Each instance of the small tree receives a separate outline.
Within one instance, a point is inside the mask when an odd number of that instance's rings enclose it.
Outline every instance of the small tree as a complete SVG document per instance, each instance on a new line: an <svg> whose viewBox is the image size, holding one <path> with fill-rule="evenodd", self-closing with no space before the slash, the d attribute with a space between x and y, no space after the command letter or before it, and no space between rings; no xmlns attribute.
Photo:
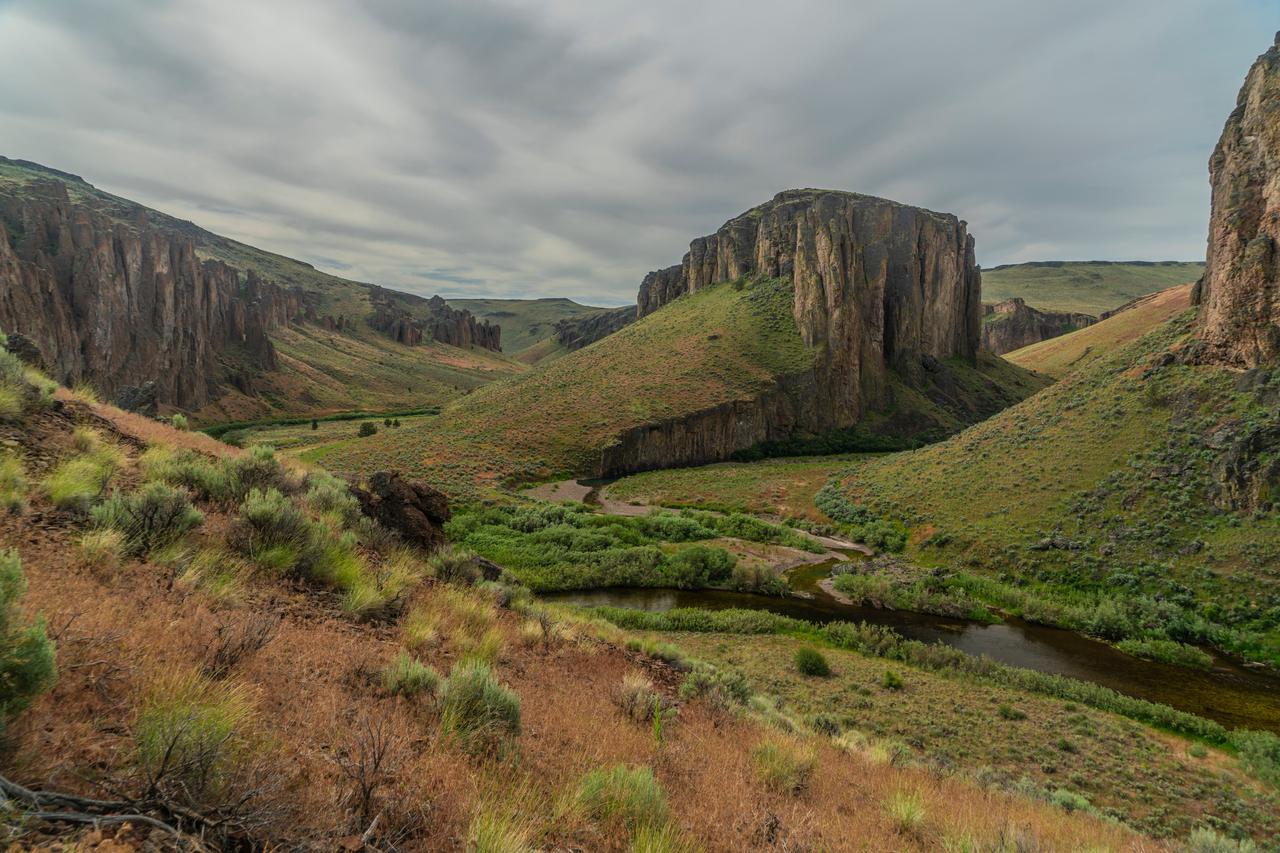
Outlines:
<svg viewBox="0 0 1280 853"><path fill-rule="evenodd" d="M311 422L311 427L310 427L312 431L318 430L318 419L312 419Z"/></svg>
<svg viewBox="0 0 1280 853"><path fill-rule="evenodd" d="M7 720L24 710L35 697L49 688L56 677L54 643L48 639L43 619L37 618L31 625L24 625L17 601L26 591L26 582L21 570L21 560L15 548L0 552L0 736Z"/></svg>
<svg viewBox="0 0 1280 853"><path fill-rule="evenodd" d="M358 437L367 437L376 434L377 430L377 426L373 422L368 421L362 422L358 430Z"/></svg>
<svg viewBox="0 0 1280 853"><path fill-rule="evenodd" d="M392 428L392 422L391 418L385 418L383 423L385 428Z"/></svg>

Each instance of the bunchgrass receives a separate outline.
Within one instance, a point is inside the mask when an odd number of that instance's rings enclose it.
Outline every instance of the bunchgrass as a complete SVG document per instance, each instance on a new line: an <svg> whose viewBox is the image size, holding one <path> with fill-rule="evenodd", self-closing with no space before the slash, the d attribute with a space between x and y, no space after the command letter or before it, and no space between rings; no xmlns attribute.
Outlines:
<svg viewBox="0 0 1280 853"><path fill-rule="evenodd" d="M402 650L383 671L383 686L390 695L402 695L410 698L423 693L433 697L439 688L441 680L439 673Z"/></svg>
<svg viewBox="0 0 1280 853"><path fill-rule="evenodd" d="M18 455L11 453L0 454L0 508L11 513L21 513L25 507L28 483L24 466L22 460Z"/></svg>
<svg viewBox="0 0 1280 853"><path fill-rule="evenodd" d="M665 793L649 767L628 767L622 763L587 772L580 781L573 799L576 805L590 819L606 824L620 824L633 833L645 827L664 827L670 818L670 810Z"/></svg>
<svg viewBox="0 0 1280 853"><path fill-rule="evenodd" d="M504 747L521 732L521 705L519 697L512 691L499 683L488 664L480 661L471 660L456 663L440 688L439 699L442 731L456 738L464 749L473 753L492 752Z"/></svg>
<svg viewBox="0 0 1280 853"><path fill-rule="evenodd" d="M806 788L817 763L817 754L812 746L793 739L779 737L762 741L752 751L753 766L757 778L765 787L780 793L796 795Z"/></svg>

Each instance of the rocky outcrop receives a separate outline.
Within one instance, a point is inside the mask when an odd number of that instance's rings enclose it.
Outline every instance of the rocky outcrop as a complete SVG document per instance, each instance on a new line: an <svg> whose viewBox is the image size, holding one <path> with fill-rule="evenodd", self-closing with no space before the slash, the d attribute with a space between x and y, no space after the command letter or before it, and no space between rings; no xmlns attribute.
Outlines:
<svg viewBox="0 0 1280 853"><path fill-rule="evenodd" d="M637 307L629 305L586 316L570 318L558 321L555 325L556 341L570 350L580 349L605 337L634 322L637 316Z"/></svg>
<svg viewBox="0 0 1280 853"><path fill-rule="evenodd" d="M1080 313L1042 311L1027 305L1023 299L1016 297L997 303L984 305L984 314L982 324L982 346L986 350L999 355L1084 328L1098 321L1096 317Z"/></svg>
<svg viewBox="0 0 1280 853"><path fill-rule="evenodd" d="M370 291L373 313L369 320L370 326L398 342L410 346L420 345L425 339L459 347L475 346L501 352L501 331L500 326L476 319L469 311L451 308L439 295L423 300L371 286Z"/></svg>
<svg viewBox="0 0 1280 853"><path fill-rule="evenodd" d="M727 222L715 234L694 240L681 265L650 273L641 285L637 312L642 318L677 297L709 285L753 275L785 278L794 290L793 315L803 341L822 355L814 388L820 415L807 429L826 429L851 425L885 398L889 371L895 371L911 385L921 382L925 359L974 358L980 346L980 272L974 261L974 245L964 223L955 217L855 193L807 189L781 192L771 201Z"/></svg>
<svg viewBox="0 0 1280 853"><path fill-rule="evenodd" d="M1192 296L1199 306L1200 344L1198 360L1241 368L1276 363L1280 358L1280 220L1280 33L1274 46L1259 57L1250 70L1209 164L1212 199L1206 269Z"/></svg>
<svg viewBox="0 0 1280 853"><path fill-rule="evenodd" d="M442 526L451 519L451 513L447 497L441 492L423 482L405 479L397 472L381 471L369 477L367 483L352 486L351 491L358 501L364 514L397 533L407 542L429 550L433 550L446 542Z"/></svg>
<svg viewBox="0 0 1280 853"><path fill-rule="evenodd" d="M64 384L86 380L110 398L122 389L154 383L158 402L192 410L216 398L225 375L224 357L235 353L256 369L274 369L277 360L268 333L303 313L303 293L262 282L253 271L244 273L222 262L201 259L190 237L149 227L144 214L136 221L124 221L74 203L62 181L48 180L24 189L20 194L0 194L0 327L30 337L47 369Z"/></svg>

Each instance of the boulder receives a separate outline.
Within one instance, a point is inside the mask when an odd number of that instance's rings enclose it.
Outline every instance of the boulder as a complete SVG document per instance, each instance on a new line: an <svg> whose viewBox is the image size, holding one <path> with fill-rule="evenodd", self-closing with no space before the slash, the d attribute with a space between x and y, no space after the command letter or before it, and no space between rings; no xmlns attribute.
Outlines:
<svg viewBox="0 0 1280 853"><path fill-rule="evenodd" d="M405 541L432 551L445 543L443 526L451 517L448 500L444 493L420 481L404 479L399 472L381 471L370 476L367 482L351 486L351 490L359 502L363 513L401 536Z"/></svg>

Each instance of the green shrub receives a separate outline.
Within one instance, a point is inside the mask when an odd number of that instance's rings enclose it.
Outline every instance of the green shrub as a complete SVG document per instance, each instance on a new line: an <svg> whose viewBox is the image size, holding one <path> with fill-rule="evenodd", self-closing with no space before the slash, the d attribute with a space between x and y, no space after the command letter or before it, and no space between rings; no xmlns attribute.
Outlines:
<svg viewBox="0 0 1280 853"><path fill-rule="evenodd" d="M189 449L176 450L166 447L158 446L150 449L140 457L139 464L146 478L186 489L199 499L219 502L229 500L232 496L231 478L226 468Z"/></svg>
<svg viewBox="0 0 1280 853"><path fill-rule="evenodd" d="M149 686L141 699L134 730L139 764L147 781L163 788L181 790L185 798L198 802L221 798L226 792L251 747L244 730L252 716L252 709L244 691L225 682L212 682L192 670L166 674Z"/></svg>
<svg viewBox="0 0 1280 853"><path fill-rule="evenodd" d="M273 489L282 492L292 491L286 474L275 454L274 449L269 446L259 445L251 448L242 456L229 459L224 462L225 473L228 481L229 496L232 500L241 501L254 489L262 491Z"/></svg>
<svg viewBox="0 0 1280 853"><path fill-rule="evenodd" d="M695 545L680 550L668 559L668 567L673 585L683 589L698 589L711 585L719 584L729 579L736 563L736 558L723 549L699 545Z"/></svg>
<svg viewBox="0 0 1280 853"><path fill-rule="evenodd" d="M90 517L95 528L117 530L123 537L123 553L130 556L139 556L177 541L192 529L203 522L203 515L192 506L186 492L158 482L146 484L128 496L117 493L91 510Z"/></svg>
<svg viewBox="0 0 1280 853"><path fill-rule="evenodd" d="M785 596L789 591L789 586L785 578L777 574L769 566L747 565L738 565L733 568L730 586L736 591L752 592L764 595Z"/></svg>
<svg viewBox="0 0 1280 853"><path fill-rule="evenodd" d="M619 823L633 833L644 827L664 826L669 821L670 811L666 796L651 769L647 767L629 768L621 763L589 772L580 780L575 797L576 805L591 819L606 823Z"/></svg>
<svg viewBox="0 0 1280 853"><path fill-rule="evenodd" d="M499 683L488 665L480 661L473 660L456 663L448 676L440 687L441 728L456 737L465 749L472 752L489 751L500 745L508 738L519 735L521 714L519 696Z"/></svg>
<svg viewBox="0 0 1280 853"><path fill-rule="evenodd" d="M361 517L360 505L345 481L323 472L309 474L304 484L306 490L303 499L307 506L317 513L331 515L344 527L352 525Z"/></svg>
<svg viewBox="0 0 1280 853"><path fill-rule="evenodd" d="M886 670L882 678L880 683L883 688L890 690L899 690L903 688L903 682L900 676L892 670Z"/></svg>
<svg viewBox="0 0 1280 853"><path fill-rule="evenodd" d="M1242 761L1249 770L1259 777L1280 786L1280 735L1266 731L1235 730L1232 734L1232 743L1238 750Z"/></svg>
<svg viewBox="0 0 1280 853"><path fill-rule="evenodd" d="M7 721L28 707L33 699L51 686L56 677L54 643L48 639L43 619L38 618L28 626L17 603L26 591L26 581L21 568L21 561L16 548L0 552L0 736L3 736Z"/></svg>
<svg viewBox="0 0 1280 853"><path fill-rule="evenodd" d="M446 545L435 552L427 560L428 572L442 582L469 585L479 579L480 573L475 556L472 552L454 545Z"/></svg>
<svg viewBox="0 0 1280 853"><path fill-rule="evenodd" d="M1194 668L1207 669L1213 665L1213 657L1203 650L1194 646L1167 639L1125 639L1115 644L1118 649L1133 656L1150 660L1161 661Z"/></svg>
<svg viewBox="0 0 1280 853"><path fill-rule="evenodd" d="M1228 837L1224 836L1209 828L1199 828L1192 832L1186 841L1183 850L1187 853L1261 853L1261 848L1249 840L1234 840Z"/></svg>
<svg viewBox="0 0 1280 853"><path fill-rule="evenodd" d="M187 416L181 413L174 413L169 419L171 425L177 430L186 431L189 429L189 422Z"/></svg>
<svg viewBox="0 0 1280 853"><path fill-rule="evenodd" d="M122 463L119 451L112 447L105 445L95 451L70 458L59 465L43 482L43 487L52 502L60 509L86 514L94 502L103 495L110 481Z"/></svg>
<svg viewBox="0 0 1280 853"><path fill-rule="evenodd" d="M817 650L808 646L797 649L794 660L797 671L802 675L820 677L828 677L831 671L827 659Z"/></svg>
<svg viewBox="0 0 1280 853"><path fill-rule="evenodd" d="M424 664L402 650L383 672L383 687L392 695L401 695L412 697L420 693L435 694L440 684L440 675L432 668Z"/></svg>
<svg viewBox="0 0 1280 853"><path fill-rule="evenodd" d="M378 430L376 424L370 421L366 421L361 423L356 434L360 437L367 437L375 435Z"/></svg>
<svg viewBox="0 0 1280 853"><path fill-rule="evenodd" d="M313 542L311 522L289 499L276 489L260 490L255 488L249 491L240 506L239 516L245 526L247 552L257 559L265 555L274 555L275 559L287 562L285 569L292 569ZM291 556L287 561L285 555Z"/></svg>
<svg viewBox="0 0 1280 853"><path fill-rule="evenodd" d="M1003 719L1013 721L1022 720L1026 718L1026 713L1007 704L1001 704L998 709L999 716Z"/></svg>
<svg viewBox="0 0 1280 853"><path fill-rule="evenodd" d="M1069 813L1080 812L1091 813L1095 810L1088 798L1079 793L1064 789L1057 789L1050 794L1049 802Z"/></svg>
<svg viewBox="0 0 1280 853"><path fill-rule="evenodd" d="M753 766L757 777L766 787L781 793L798 794L807 786L817 762L816 753L812 746L791 740L771 739L760 743L752 751Z"/></svg>
<svg viewBox="0 0 1280 853"><path fill-rule="evenodd" d="M11 513L21 513L26 505L26 497L28 486L22 461L16 454L7 453L0 455L0 508Z"/></svg>

